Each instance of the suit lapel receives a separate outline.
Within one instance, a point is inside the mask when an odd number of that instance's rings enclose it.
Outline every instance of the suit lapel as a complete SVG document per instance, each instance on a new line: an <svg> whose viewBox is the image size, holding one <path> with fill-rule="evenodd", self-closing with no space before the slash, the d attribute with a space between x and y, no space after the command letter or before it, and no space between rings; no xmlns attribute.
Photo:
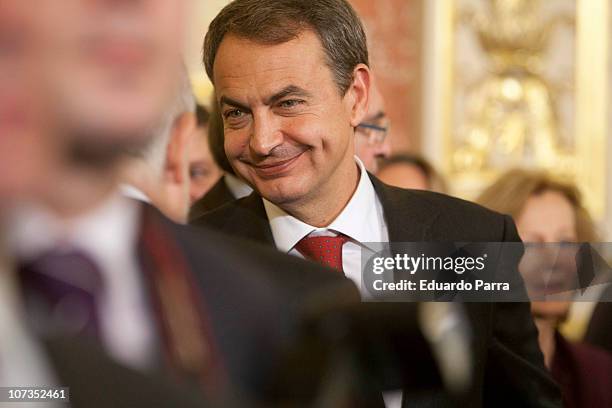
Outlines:
<svg viewBox="0 0 612 408"><path fill-rule="evenodd" d="M98 343L82 337L41 338L44 349L55 374L62 385L69 387L70 400L71 406L93 408L163 406L198 407L208 406L201 396L197 388L180 385L157 371L144 374L115 362Z"/></svg>
<svg viewBox="0 0 612 408"><path fill-rule="evenodd" d="M233 202L235 199L225 182L225 177L221 177L213 187L200 199L191 207L189 214L189 220L192 221L200 217L206 213L218 208L227 203Z"/></svg>
<svg viewBox="0 0 612 408"><path fill-rule="evenodd" d="M221 388L226 382L224 365L213 332L211 315L206 300L197 288L194 277L194 273L184 252L180 246L172 224L155 208L145 205L142 212L141 230L139 240L139 253L142 264L142 276L149 290L151 304L162 340L168 365L181 375L187 378L201 381L204 386L211 390Z"/></svg>
<svg viewBox="0 0 612 408"><path fill-rule="evenodd" d="M431 229L439 215L439 211L431 205L431 203L423 199L416 191L401 189L389 186L381 182L374 176L370 175L373 184L377 195L382 205L389 234L389 242L412 242L427 241L432 239Z"/></svg>
<svg viewBox="0 0 612 408"><path fill-rule="evenodd" d="M275 246L275 243L272 232L262 199L257 193L253 192L248 196L237 201L238 210L236 216L231 225L225 225L233 232L243 237L269 245Z"/></svg>
<svg viewBox="0 0 612 408"><path fill-rule="evenodd" d="M388 229L390 242L416 242L432 240L431 228L439 216L439 211L429 200L425 200L417 191L396 188L386 185L370 174L376 193L382 205L385 219ZM274 240L263 202L260 196L256 192L236 202L239 209L237 216L228 229L246 238L275 246Z"/></svg>

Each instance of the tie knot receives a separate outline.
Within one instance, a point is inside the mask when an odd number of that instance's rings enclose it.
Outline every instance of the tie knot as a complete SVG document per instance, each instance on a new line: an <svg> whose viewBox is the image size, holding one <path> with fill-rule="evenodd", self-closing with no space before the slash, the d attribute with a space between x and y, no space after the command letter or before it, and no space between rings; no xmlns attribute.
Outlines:
<svg viewBox="0 0 612 408"><path fill-rule="evenodd" d="M59 331L77 334L82 333L97 336L99 328L98 323L97 302L103 288L103 281L101 273L93 260L86 254L77 250L55 250L47 252L33 260L21 265L19 274L29 312L36 329L47 331Z"/></svg>
<svg viewBox="0 0 612 408"><path fill-rule="evenodd" d="M342 260L342 246L350 239L346 236L341 234L337 236L306 236L296 244L295 248L307 259L317 262L335 269L339 271L343 271Z"/></svg>

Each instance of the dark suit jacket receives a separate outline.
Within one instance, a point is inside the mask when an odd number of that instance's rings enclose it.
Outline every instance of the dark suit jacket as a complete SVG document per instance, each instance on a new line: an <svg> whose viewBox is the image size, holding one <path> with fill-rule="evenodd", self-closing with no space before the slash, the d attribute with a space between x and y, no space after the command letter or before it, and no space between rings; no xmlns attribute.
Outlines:
<svg viewBox="0 0 612 408"><path fill-rule="evenodd" d="M192 221L202 216L202 215L236 199L225 182L225 176L222 176L204 196L194 203L190 210L189 216L189 220Z"/></svg>
<svg viewBox="0 0 612 408"><path fill-rule="evenodd" d="M159 345L159 356L146 373L140 373L115 362L94 342L82 337L65 338L65 334L39 333L60 384L70 387L77 407L197 406L198 400L195 384L202 392L200 379L178 370L164 358L163 324L154 304L152 286L149 280L158 258L141 243L155 232L156 236L163 235L163 242L174 249L177 257L170 258L170 266L175 269L181 264L199 293L210 329L211 343L224 370L212 374L219 377L226 373L232 400L249 401L248 406L285 397L276 395L278 381L291 381L286 378L279 378L277 369L285 363L285 356L293 351L292 347L299 338L302 307L319 298L323 291L328 291L351 302L359 303L359 294L353 283L341 275L303 260L280 254L274 249L255 243L228 236L207 228L196 228L175 224L151 206L143 205L139 255L142 266L142 281L149 298ZM179 386L193 385L186 393ZM168 382L167 378L174 378L176 383ZM214 395L215 400L226 395Z"/></svg>
<svg viewBox="0 0 612 408"><path fill-rule="evenodd" d="M584 338L584 342L598 346L612 353L612 302L606 301L599 301L593 312ZM612 283L605 290L601 297L603 300L612 299Z"/></svg>
<svg viewBox="0 0 612 408"><path fill-rule="evenodd" d="M560 333L555 334L555 352L551 364L551 373L561 386L565 408L594 407L612 407L612 390L610 386L610 374L612 370L612 354L602 349L583 343L573 343L566 341Z"/></svg>
<svg viewBox="0 0 612 408"><path fill-rule="evenodd" d="M316 298L323 292L330 291L351 301L360 301L357 290L350 280L325 268L288 255L280 256L276 250L260 244L223 234L212 229L178 225L165 218L155 209L148 207L147 211L153 212L169 236L178 246L195 278L208 311L213 333L232 386L236 388L233 392L247 399L263 400L275 393L276 369L283 361L283 357L291 348L299 335L299 323L303 305Z"/></svg>
<svg viewBox="0 0 612 408"><path fill-rule="evenodd" d="M475 390L470 399L472 406L561 406L559 390L546 370L537 341L537 331L531 317L529 305L524 303L471 303L466 305L473 328L473 346L475 369ZM472 203L431 192L400 189L388 186L371 177L377 194L383 208L391 242L441 241L446 242L521 242L511 218L485 209ZM235 201L207 214L195 221L195 225L212 227L230 234L273 245L274 241L262 201L255 193L240 200ZM438 406L440 399L433 395L430 400L419 398L420 406Z"/></svg>
<svg viewBox="0 0 612 408"><path fill-rule="evenodd" d="M124 366L112 360L98 344L83 338L66 338L48 339L42 343L43 349L60 385L69 387L70 406L76 408L139 408L166 407L205 408L236 405L221 405L205 400L200 390L193 386L178 383L173 379L160 373L142 373Z"/></svg>

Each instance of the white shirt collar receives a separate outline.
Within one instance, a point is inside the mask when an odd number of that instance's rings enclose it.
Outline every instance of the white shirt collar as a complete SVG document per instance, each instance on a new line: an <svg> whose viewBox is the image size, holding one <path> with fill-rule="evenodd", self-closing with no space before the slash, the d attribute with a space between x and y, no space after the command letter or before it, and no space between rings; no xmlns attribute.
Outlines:
<svg viewBox="0 0 612 408"><path fill-rule="evenodd" d="M380 242L385 239L382 232L386 229L386 226L373 185L363 164L356 156L355 159L360 170L360 177L356 190L348 203L339 215L328 227L318 228L310 225L290 215L270 201L263 199L264 205L277 248L284 252L288 252L304 237L314 231L318 232L331 231L341 233L347 236L357 243Z"/></svg>
<svg viewBox="0 0 612 408"><path fill-rule="evenodd" d="M129 198L146 203L151 203L150 199L143 191L132 185L128 184L120 184L119 189L121 193L126 197Z"/></svg>
<svg viewBox="0 0 612 408"><path fill-rule="evenodd" d="M224 176L224 181L227 187L235 198L238 199L245 197L251 194L253 190L250 186L243 181L237 177L227 172Z"/></svg>
<svg viewBox="0 0 612 408"><path fill-rule="evenodd" d="M119 254L123 255L131 252L139 230L139 217L140 209L138 203L119 193L115 193L86 214L65 221L60 219L45 208L34 204L25 205L13 215L13 222L9 225L10 237L9 245L20 256L26 259L38 256L43 252L55 248L60 243L64 243L68 246L79 248L97 258L113 257Z"/></svg>

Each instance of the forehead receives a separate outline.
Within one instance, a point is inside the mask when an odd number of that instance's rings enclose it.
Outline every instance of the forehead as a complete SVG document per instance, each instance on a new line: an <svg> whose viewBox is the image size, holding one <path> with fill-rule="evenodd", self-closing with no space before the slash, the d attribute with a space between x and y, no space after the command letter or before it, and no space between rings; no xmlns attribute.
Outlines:
<svg viewBox="0 0 612 408"><path fill-rule="evenodd" d="M529 228L536 229L547 229L556 227L560 228L565 227L572 227L575 221L574 209L571 203L561 193L554 191L547 191L540 194L531 196L527 201L520 218L522 219Z"/></svg>
<svg viewBox="0 0 612 408"><path fill-rule="evenodd" d="M281 87L290 83L304 87L312 86L323 79L331 79L331 72L326 63L323 47L317 35L307 29L296 38L284 43L271 45L258 43L229 33L221 43L216 56L214 66L214 83L219 96L224 93L251 90L256 89L263 92Z"/></svg>

